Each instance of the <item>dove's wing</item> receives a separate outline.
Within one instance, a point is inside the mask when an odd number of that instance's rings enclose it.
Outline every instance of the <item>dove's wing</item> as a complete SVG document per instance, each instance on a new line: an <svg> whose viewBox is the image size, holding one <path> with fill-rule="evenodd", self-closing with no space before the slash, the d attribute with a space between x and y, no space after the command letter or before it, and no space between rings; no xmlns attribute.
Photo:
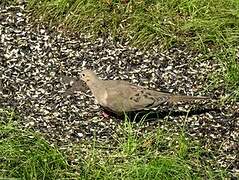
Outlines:
<svg viewBox="0 0 239 180"><path fill-rule="evenodd" d="M147 108L151 108L163 103L167 101L169 97L169 94L145 89L144 88L139 86L133 85L125 81L104 81L105 85L107 94L106 103L107 108L111 109L112 111L119 112L125 112L141 110Z"/></svg>

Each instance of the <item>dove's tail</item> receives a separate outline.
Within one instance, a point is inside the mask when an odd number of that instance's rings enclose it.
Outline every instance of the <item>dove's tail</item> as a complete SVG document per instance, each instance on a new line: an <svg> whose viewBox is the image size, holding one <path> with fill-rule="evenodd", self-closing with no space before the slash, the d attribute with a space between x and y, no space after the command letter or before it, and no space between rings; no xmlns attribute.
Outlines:
<svg viewBox="0 0 239 180"><path fill-rule="evenodd" d="M189 101L202 100L206 100L211 99L210 97L198 96L186 96L174 95L169 98L169 102L174 103L174 102L187 101L187 102Z"/></svg>

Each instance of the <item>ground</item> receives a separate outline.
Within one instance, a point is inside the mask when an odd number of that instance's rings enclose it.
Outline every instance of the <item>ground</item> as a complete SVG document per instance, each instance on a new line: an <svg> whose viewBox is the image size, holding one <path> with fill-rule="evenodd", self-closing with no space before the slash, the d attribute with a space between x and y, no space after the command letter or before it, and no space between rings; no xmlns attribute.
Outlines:
<svg viewBox="0 0 239 180"><path fill-rule="evenodd" d="M13 109L20 117L22 126L43 133L50 142L58 145L63 149L77 143L83 143L94 139L105 144L114 145L114 138L119 131L119 126L123 123L123 119L112 116L108 119L101 116L102 109L95 103L89 90L79 80L76 93L66 93L71 86L71 82L79 79L79 73L86 68L94 70L102 79L121 79L156 90L167 91L175 94L209 96L211 100L204 102L196 102L188 104L167 105L157 108L158 118L150 119L140 123L140 127L137 131L138 136L143 136L148 132L159 128L173 134L178 134L183 127L188 139L198 140L208 152L217 151L220 155L215 158L222 167L228 168L233 174L238 173L239 164L238 160L239 112L239 102L234 102L223 104L219 101L228 95L224 93L224 88L210 90L208 75L215 71L219 71L219 64L209 59L201 59L201 54L191 51L184 47L176 47L160 52L152 47L152 51L141 51L124 44L113 42L111 38L99 38L94 42L90 41L89 35L81 35L67 36L58 29L39 24L32 24L23 6L12 6L0 9L0 34L1 38L0 49L0 108Z"/></svg>

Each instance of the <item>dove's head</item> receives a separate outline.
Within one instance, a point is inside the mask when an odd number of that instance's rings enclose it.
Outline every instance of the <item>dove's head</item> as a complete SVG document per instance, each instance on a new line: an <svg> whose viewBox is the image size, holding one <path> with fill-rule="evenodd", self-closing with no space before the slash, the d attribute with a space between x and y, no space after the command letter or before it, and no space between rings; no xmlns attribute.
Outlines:
<svg viewBox="0 0 239 180"><path fill-rule="evenodd" d="M94 72L90 70L84 70L79 74L81 75L81 79L85 82L86 82L87 85L92 83L97 80L98 80L98 78Z"/></svg>

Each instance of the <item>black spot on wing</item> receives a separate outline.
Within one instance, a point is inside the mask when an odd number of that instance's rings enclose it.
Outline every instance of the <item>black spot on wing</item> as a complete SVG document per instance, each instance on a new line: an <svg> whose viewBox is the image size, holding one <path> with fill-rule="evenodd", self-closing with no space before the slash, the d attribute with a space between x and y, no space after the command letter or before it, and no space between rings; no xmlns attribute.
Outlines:
<svg viewBox="0 0 239 180"><path fill-rule="evenodd" d="M144 107L147 108L154 106L154 105L156 101L156 100L149 92L145 92L143 95L144 98L149 99L153 102L148 104Z"/></svg>
<svg viewBox="0 0 239 180"><path fill-rule="evenodd" d="M138 103L140 100L140 96L139 95L137 96L131 96L130 99L131 100L135 102L136 103Z"/></svg>

